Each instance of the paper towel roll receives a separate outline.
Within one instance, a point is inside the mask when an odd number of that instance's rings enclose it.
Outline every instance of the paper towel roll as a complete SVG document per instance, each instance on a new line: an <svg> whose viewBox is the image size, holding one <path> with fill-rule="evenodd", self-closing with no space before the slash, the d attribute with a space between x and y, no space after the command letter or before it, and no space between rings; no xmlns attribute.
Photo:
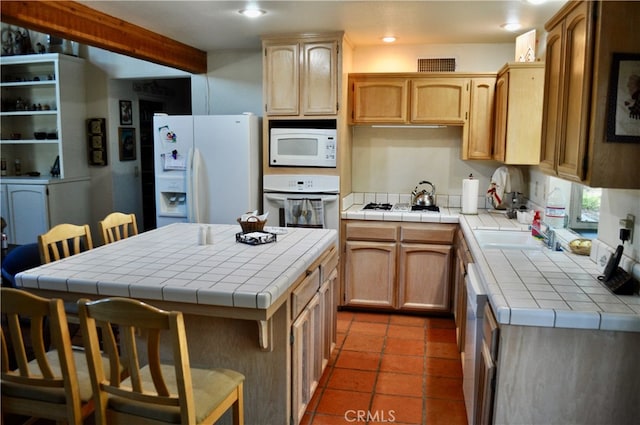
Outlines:
<svg viewBox="0 0 640 425"><path fill-rule="evenodd" d="M471 176L469 178L463 179L462 194L462 214L477 214L479 182L479 180L475 179Z"/></svg>

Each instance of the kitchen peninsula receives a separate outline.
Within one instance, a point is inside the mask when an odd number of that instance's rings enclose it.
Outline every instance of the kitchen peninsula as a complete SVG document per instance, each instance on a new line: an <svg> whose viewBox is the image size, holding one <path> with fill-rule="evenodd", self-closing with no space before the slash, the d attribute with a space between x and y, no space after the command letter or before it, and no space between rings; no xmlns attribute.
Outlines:
<svg viewBox="0 0 640 425"><path fill-rule="evenodd" d="M163 309L184 311L191 365L231 368L245 374L245 423L297 423L309 400L335 343L336 288L338 259L336 249L337 234L336 230L292 228L280 231L275 243L254 246L236 242L237 225L210 225L213 232L213 244L201 245L197 241L202 224L173 224L21 273L16 277L17 285L41 295L74 301L82 297L94 299L116 296L136 298Z"/></svg>

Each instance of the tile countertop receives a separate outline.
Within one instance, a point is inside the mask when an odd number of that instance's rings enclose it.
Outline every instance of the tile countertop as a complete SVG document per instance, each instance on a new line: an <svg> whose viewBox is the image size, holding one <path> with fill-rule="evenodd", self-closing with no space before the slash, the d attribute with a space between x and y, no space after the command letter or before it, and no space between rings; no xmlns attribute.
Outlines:
<svg viewBox="0 0 640 425"><path fill-rule="evenodd" d="M458 208L441 208L440 213L428 212L412 212L362 211L362 205L352 205L341 213L342 219L423 222L460 223L462 229L481 276L482 282L499 323L515 325L585 329L595 329L640 332L640 296L617 296L597 280L603 269L591 257L577 255L567 251L552 251L546 248L539 250L519 250L481 249L475 239L473 229L528 230L528 226L507 218L506 214L479 209L479 215L462 215Z"/></svg>
<svg viewBox="0 0 640 425"><path fill-rule="evenodd" d="M284 234L278 234L276 243L254 246L236 242L234 235L242 229L237 225L212 225L214 244L198 245L198 235L201 225L182 223L163 227L26 271L16 276L17 285L28 288L108 296L118 296L208 305L264 309L270 307L323 252L337 241L337 230L291 228Z"/></svg>

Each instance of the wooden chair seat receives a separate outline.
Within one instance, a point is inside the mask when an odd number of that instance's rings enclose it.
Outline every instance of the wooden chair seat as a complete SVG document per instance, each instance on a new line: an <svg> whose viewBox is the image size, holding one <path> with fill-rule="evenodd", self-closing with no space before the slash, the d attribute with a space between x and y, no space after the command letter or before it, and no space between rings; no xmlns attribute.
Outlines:
<svg viewBox="0 0 640 425"><path fill-rule="evenodd" d="M138 232L135 214L126 214L118 212L113 212L105 217L104 219L99 222L99 226L103 241L104 244L112 243L138 234Z"/></svg>
<svg viewBox="0 0 640 425"><path fill-rule="evenodd" d="M137 300L117 297L95 301L79 300L80 321L90 370L96 408L95 416L97 425L118 424L150 424L167 423L186 424L215 423L227 410L232 409L234 425L243 425L243 388L244 376L239 372L227 369L207 369L190 367L183 316L181 312L161 310ZM99 359L101 353L96 324L103 324L103 342L104 353L109 358L111 370L117 370L123 362L130 375L125 381L115 374L106 374ZM169 356L171 362L161 362L161 338L167 340L168 353L163 351L163 356ZM120 352L115 345L115 339L111 330L114 326L120 328ZM141 368L141 359L146 360Z"/></svg>

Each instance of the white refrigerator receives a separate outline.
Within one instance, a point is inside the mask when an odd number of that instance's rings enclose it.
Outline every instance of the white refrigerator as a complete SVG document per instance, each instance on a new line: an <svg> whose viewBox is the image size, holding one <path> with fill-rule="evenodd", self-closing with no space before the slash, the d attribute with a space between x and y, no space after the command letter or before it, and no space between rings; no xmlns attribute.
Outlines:
<svg viewBox="0 0 640 425"><path fill-rule="evenodd" d="M177 222L236 224L236 220L241 214L261 208L261 157L260 118L252 114L196 116L174 116L158 114L154 116L154 136L156 212L158 227Z"/></svg>

